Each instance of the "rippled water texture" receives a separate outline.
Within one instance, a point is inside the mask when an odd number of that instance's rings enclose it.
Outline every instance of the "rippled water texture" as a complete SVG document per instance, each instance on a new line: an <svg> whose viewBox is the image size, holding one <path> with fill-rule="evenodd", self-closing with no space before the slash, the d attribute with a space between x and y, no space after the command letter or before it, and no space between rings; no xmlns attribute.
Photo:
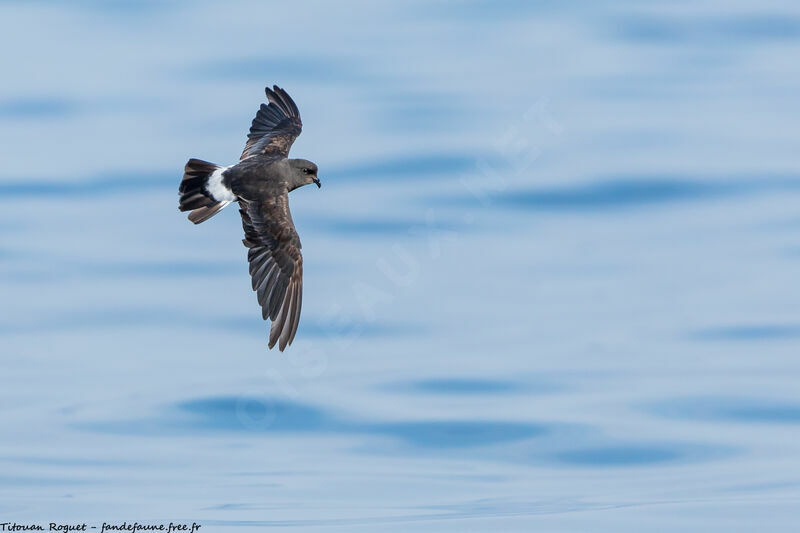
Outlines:
<svg viewBox="0 0 800 533"><path fill-rule="evenodd" d="M300 531L490 532L800 531L800 159L800 6L792 2L491 2L482 0L386 2L61 2L1 0L0 169L0 353L0 521L197 521L210 532L274 527ZM266 351L267 332L250 287L238 213L232 208L196 228L177 211L177 185L188 156L230 165L238 156L266 84L285 86L300 106L306 128L292 153L318 162L323 187L292 192L293 215L304 245L305 300L297 340L285 354Z"/></svg>

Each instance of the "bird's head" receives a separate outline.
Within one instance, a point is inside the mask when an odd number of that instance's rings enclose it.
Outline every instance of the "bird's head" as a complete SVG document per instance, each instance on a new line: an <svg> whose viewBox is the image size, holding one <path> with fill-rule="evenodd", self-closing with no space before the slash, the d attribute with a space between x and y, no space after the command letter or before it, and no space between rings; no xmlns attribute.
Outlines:
<svg viewBox="0 0 800 533"><path fill-rule="evenodd" d="M320 188L321 187L321 183L317 176L318 168L316 164L310 161L302 159L289 159L289 165L291 170L291 174L289 188L293 190L302 186L314 183Z"/></svg>

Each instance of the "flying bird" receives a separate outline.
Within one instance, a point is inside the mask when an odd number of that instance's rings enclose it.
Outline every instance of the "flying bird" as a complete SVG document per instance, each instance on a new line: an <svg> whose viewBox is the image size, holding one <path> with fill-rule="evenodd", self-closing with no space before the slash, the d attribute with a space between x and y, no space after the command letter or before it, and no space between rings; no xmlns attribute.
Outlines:
<svg viewBox="0 0 800 533"><path fill-rule="evenodd" d="M312 183L321 188L317 165L305 159L288 159L289 150L303 128L298 108L287 92L277 86L265 89L269 104L262 104L252 122L243 153L238 163L225 167L197 159L189 159L185 166L183 178L179 188L181 211L190 211L188 217L195 225L205 221L233 202L238 202L245 236L243 243L248 249L249 270L264 320L270 319L269 349L277 343L281 351L294 340L299 321L302 301L302 276L303 266L300 241L289 210L288 192Z"/></svg>

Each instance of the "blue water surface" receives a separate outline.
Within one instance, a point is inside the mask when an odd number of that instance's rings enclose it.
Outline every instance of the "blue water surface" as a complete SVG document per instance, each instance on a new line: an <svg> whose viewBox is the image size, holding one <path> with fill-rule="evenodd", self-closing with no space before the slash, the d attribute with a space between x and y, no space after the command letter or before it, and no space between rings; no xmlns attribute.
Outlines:
<svg viewBox="0 0 800 533"><path fill-rule="evenodd" d="M0 0L0 71L0 362L0 523L199 522L207 532L273 529L300 531L487 532L800 531L800 127L800 6L787 1L610 2L494 1L206 2ZM284 354L267 350L267 331L251 289L239 215L234 206L196 227L177 211L177 186L189 156L229 165L237 160L266 85L284 86L300 106L305 129L291 152L318 162L323 187L293 191L291 205L304 252L304 309L296 340Z"/></svg>

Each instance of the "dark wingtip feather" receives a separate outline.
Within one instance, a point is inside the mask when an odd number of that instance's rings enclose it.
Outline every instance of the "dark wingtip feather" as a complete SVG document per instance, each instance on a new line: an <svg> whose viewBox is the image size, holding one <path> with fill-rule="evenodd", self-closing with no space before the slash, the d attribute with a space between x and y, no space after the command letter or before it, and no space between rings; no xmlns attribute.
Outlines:
<svg viewBox="0 0 800 533"><path fill-rule="evenodd" d="M288 297L288 293L284 296L280 311L275 319L273 317L270 332L269 347L272 348L281 336L282 331L287 317ZM283 349L280 345L279 348Z"/></svg>
<svg viewBox="0 0 800 533"><path fill-rule="evenodd" d="M283 101L290 116L299 118L299 110L295 102L285 90L281 88L276 87L276 91Z"/></svg>
<svg viewBox="0 0 800 533"><path fill-rule="evenodd" d="M279 342L279 347L282 352L287 344L295 310L296 288L294 284L292 283L287 291L283 309L282 312L281 330Z"/></svg>
<svg viewBox="0 0 800 533"><path fill-rule="evenodd" d="M285 116L299 118L299 110L293 100L285 90L276 85L273 85L273 90L266 86L265 91L269 102L281 109Z"/></svg>
<svg viewBox="0 0 800 533"><path fill-rule="evenodd" d="M295 311L293 314L293 318L290 336L289 339L288 344L290 347L292 343L297 331L302 307L302 280L296 286L297 295Z"/></svg>

